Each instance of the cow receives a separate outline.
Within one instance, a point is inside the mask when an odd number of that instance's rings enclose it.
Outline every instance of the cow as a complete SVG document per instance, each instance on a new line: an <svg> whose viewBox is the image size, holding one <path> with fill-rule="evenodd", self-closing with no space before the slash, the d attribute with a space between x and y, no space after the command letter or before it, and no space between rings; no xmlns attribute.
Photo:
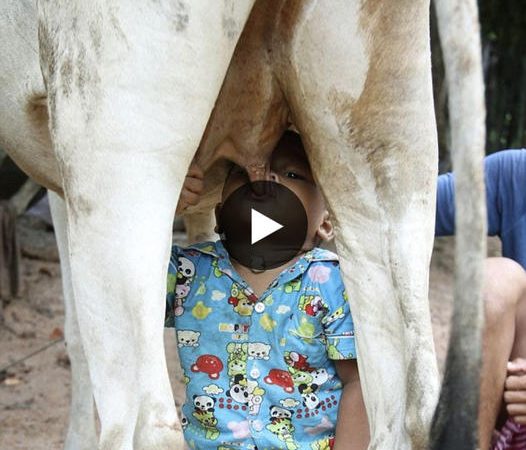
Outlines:
<svg viewBox="0 0 526 450"><path fill-rule="evenodd" d="M207 193L198 209L188 210L190 229L197 233L196 225L211 216L204 211L214 203L229 160L246 168L252 181L267 177L269 155L282 132L292 124L301 134L317 181L321 187L335 225L337 247L355 321L360 372L371 431L371 448L426 448L439 388L427 299L428 269L432 246L437 149L431 85L428 0L286 0L200 1L40 0L37 8L28 0L8 0L1 4L0 143L25 172L54 192L52 207L57 226L67 305L66 335L75 384L66 448L95 448L92 391L101 423L99 449L149 449L182 448L181 428L172 398L163 348L164 289L175 207L187 168L193 159L206 170ZM464 92L458 83L463 113L473 109L474 125L466 145L479 144L481 107L476 87ZM453 56L465 64L453 67L478 84L476 47L459 43L452 44ZM474 0L441 0L446 5L459 3L452 13L465 21L463 36L478 32Z"/></svg>

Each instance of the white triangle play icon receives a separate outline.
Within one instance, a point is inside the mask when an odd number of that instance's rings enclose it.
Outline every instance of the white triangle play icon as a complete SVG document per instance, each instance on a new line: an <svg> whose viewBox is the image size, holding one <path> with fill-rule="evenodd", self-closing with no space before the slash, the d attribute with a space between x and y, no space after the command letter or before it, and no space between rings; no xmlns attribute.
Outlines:
<svg viewBox="0 0 526 450"><path fill-rule="evenodd" d="M271 219L252 208L251 211L251 244L255 244L257 242L284 227L277 222Z"/></svg>

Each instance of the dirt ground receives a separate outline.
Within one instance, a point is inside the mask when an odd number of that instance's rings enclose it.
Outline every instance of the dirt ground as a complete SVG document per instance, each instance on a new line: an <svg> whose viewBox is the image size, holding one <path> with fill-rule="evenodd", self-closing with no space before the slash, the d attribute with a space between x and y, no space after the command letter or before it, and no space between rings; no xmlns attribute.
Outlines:
<svg viewBox="0 0 526 450"><path fill-rule="evenodd" d="M68 419L70 388L70 378L69 363L62 337L64 309L62 299L60 271L53 234L42 225L30 220L21 220L18 227L23 251L23 292L21 297L4 304L0 314L0 449L20 449L45 450L62 448ZM430 279L430 299L435 340L440 367L445 355L452 298L453 239L448 238L436 239ZM185 399L177 360L175 340L172 329L164 332L169 371L176 400L179 405ZM13 362L49 344L49 348L6 370L1 370ZM498 241L490 240L491 254L498 254Z"/></svg>

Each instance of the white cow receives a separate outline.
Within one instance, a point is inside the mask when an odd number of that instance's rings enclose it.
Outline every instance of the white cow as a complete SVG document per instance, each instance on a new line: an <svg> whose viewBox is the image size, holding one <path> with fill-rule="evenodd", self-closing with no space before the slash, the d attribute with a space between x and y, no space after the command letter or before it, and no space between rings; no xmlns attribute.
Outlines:
<svg viewBox="0 0 526 450"><path fill-rule="evenodd" d="M100 448L109 450L182 448L181 429L172 400L163 349L164 290L174 210L185 173L194 155L210 175L209 190L213 192L223 177L222 157L246 167L254 180L267 176L269 155L282 132L292 122L302 134L311 163L334 219L341 265L355 320L361 377L371 428L371 449L426 448L430 422L439 391L427 301L428 269L432 243L437 156L430 69L429 0L329 0L121 1L41 0L37 10L29 0L9 0L0 4L0 143L32 177L64 197L65 205L53 200L54 216L65 219L57 225L64 273L67 307L66 334L77 388L73 398L73 418L65 447L78 449L95 447L91 388L101 421ZM468 25L477 32L476 9L458 9L456 15L471 18ZM458 0L459 4L475 5L473 0ZM472 72L477 65L460 68Z"/></svg>

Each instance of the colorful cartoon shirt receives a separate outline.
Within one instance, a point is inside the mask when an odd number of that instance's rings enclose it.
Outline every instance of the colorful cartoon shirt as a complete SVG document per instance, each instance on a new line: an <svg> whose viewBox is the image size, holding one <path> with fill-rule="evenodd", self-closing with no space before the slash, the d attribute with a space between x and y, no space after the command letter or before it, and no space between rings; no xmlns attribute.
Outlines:
<svg viewBox="0 0 526 450"><path fill-rule="evenodd" d="M221 242L201 244L184 249L174 247L169 267L167 301L166 326L175 327L181 364L186 380L186 401L183 407L183 426L187 443L192 448L201 450L210 449L328 449L332 448L342 385L336 373L333 360L355 358L354 328L336 255L326 250L316 248L302 256L295 264L283 271L258 299L231 265L228 254Z"/></svg>

